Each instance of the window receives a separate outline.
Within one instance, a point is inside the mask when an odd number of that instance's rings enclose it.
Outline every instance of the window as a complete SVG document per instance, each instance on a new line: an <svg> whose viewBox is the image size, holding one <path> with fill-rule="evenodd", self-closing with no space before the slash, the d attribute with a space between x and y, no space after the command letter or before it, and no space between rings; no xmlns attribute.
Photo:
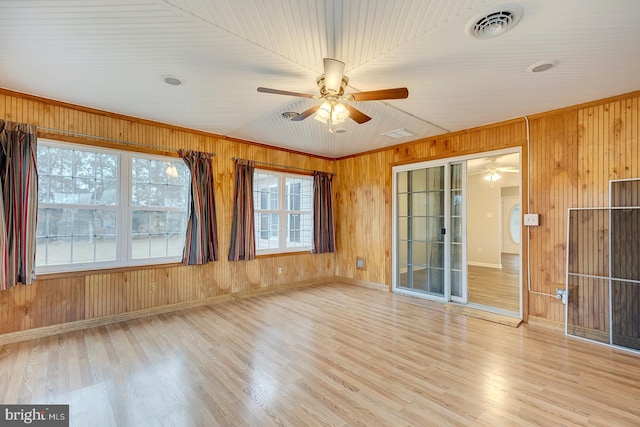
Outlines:
<svg viewBox="0 0 640 427"><path fill-rule="evenodd" d="M190 192L190 178L188 168L180 159L39 140L37 155L39 188L38 195L39 204L37 230L36 265L39 272L48 272L103 268L177 261L181 260L188 217L188 199Z"/></svg>
<svg viewBox="0 0 640 427"><path fill-rule="evenodd" d="M312 242L312 207L313 181L312 177L256 169L254 175L254 202L256 249L258 254L276 253L306 250L310 250Z"/></svg>

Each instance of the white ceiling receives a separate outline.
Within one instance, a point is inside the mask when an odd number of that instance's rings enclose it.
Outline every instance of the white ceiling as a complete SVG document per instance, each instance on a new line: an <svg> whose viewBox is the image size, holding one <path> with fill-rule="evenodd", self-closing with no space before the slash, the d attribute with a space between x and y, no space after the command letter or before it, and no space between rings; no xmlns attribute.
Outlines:
<svg viewBox="0 0 640 427"><path fill-rule="evenodd" d="M516 3L524 14L517 27L495 38L481 41L466 34L467 25L484 14L511 7L502 1L486 0L165 0L0 0L0 87L67 102L333 158L616 95L640 90L640 0L523 0ZM409 99L352 103L373 120L361 125L349 120L344 124L345 134L330 134L325 125L311 118L295 123L280 117L284 111L300 112L314 105L315 100L256 92L259 86L317 95L316 77L323 72L322 57L335 58L345 62L351 92L407 86ZM528 66L543 60L557 60L559 65L543 73L527 72ZM409 129L416 136L395 140L380 134L399 128ZM162 79L169 74L183 80L182 86L168 86Z"/></svg>

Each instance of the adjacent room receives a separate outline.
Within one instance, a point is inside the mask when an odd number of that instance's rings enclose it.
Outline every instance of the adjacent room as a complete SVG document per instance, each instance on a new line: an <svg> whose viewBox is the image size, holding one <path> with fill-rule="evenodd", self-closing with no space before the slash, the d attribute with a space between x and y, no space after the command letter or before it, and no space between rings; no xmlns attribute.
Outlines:
<svg viewBox="0 0 640 427"><path fill-rule="evenodd" d="M291 1L153 0L117 2L102 0L1 0L0 5L0 299L0 425L40 425L103 426L317 426L473 426L640 425L640 83L640 2L633 0L523 0Z"/></svg>

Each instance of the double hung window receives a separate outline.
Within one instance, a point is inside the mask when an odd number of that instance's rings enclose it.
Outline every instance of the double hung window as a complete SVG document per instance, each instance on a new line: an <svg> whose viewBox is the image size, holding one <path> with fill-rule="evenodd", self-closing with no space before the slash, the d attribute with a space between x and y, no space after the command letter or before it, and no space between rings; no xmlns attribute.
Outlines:
<svg viewBox="0 0 640 427"><path fill-rule="evenodd" d="M181 159L40 140L38 144L37 159L39 187L38 194L39 203L37 229L36 266L38 272L65 271L172 262L181 260L188 217L188 199L190 191L190 177L188 169Z"/></svg>
<svg viewBox="0 0 640 427"><path fill-rule="evenodd" d="M258 254L289 252L311 249L313 226L312 216L313 186L313 180L310 176L255 169L254 175L254 204L256 249Z"/></svg>

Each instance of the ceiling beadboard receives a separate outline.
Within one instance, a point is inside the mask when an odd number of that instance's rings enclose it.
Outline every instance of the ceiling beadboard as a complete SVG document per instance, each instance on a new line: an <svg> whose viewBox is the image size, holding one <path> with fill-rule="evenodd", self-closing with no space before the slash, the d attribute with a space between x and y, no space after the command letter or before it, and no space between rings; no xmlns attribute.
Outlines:
<svg viewBox="0 0 640 427"><path fill-rule="evenodd" d="M490 0L272 0L153 0L122 2L103 0L1 0L0 5L0 87L72 103L327 157L341 157L421 138L546 111L640 89L640 25L640 2L633 0L525 0L517 2ZM317 95L316 79L323 71L324 56L344 61L349 82L348 93L406 86L410 90L408 99L352 103L373 120L360 125L349 119L341 127L346 132L329 134L328 127L310 118L296 123L282 118L283 111L301 112L313 105L315 100L256 92L258 86ZM516 4L524 13L518 25L497 38L481 40L467 36L466 27L478 17ZM557 66L543 73L529 73L526 68L542 60L557 60ZM395 141L381 134L401 127L416 135ZM175 88L164 83L165 76L175 76L184 82Z"/></svg>

